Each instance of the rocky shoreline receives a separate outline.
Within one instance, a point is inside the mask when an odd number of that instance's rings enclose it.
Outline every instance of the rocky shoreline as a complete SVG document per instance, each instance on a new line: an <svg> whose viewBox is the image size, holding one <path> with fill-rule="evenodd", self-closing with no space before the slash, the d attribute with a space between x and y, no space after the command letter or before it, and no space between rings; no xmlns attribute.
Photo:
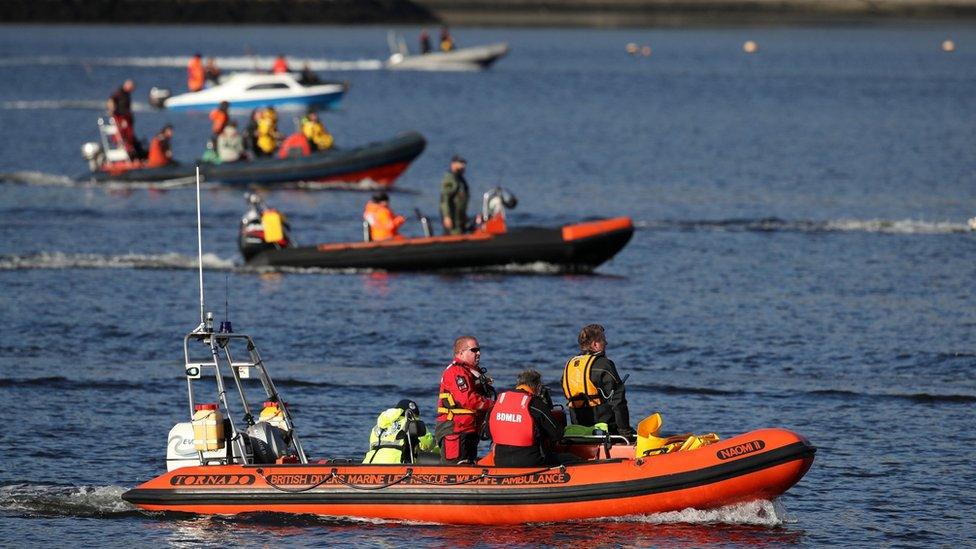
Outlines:
<svg viewBox="0 0 976 549"><path fill-rule="evenodd" d="M631 27L757 24L804 24L872 22L905 19L976 19L976 0L578 0L555 1L533 0L175 0L164 2L145 0L1 0L0 21L7 23L75 23L288 24L443 24L449 25Z"/></svg>

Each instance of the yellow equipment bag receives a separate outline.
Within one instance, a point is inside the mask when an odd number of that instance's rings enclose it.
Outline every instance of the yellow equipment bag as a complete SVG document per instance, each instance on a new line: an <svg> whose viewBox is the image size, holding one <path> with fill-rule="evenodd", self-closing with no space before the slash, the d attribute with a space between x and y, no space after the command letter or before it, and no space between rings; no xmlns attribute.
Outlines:
<svg viewBox="0 0 976 549"><path fill-rule="evenodd" d="M660 413L654 413L640 422L637 429L637 441L635 452L637 458L645 457L652 454L694 450L698 448L719 441L719 436L714 433L702 435L696 435L689 433L662 437L658 436L663 420Z"/></svg>
<svg viewBox="0 0 976 549"><path fill-rule="evenodd" d="M264 234L264 242L269 243L276 243L284 240L284 233L282 217L277 210L269 209L262 213L262 223Z"/></svg>

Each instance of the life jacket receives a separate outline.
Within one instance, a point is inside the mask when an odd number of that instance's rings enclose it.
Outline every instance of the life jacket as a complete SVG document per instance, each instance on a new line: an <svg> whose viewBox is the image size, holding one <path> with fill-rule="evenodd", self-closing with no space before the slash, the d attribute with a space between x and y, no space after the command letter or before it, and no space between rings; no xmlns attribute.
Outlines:
<svg viewBox="0 0 976 549"><path fill-rule="evenodd" d="M274 61L272 69L272 73L276 74L289 72L290 69L286 61L283 57L279 57Z"/></svg>
<svg viewBox="0 0 976 549"><path fill-rule="evenodd" d="M264 114L258 121L256 134L257 138L257 147L266 154L272 153L277 146L278 133L276 125L276 117L269 114Z"/></svg>
<svg viewBox="0 0 976 549"><path fill-rule="evenodd" d="M406 432L407 420L404 410L397 408L390 408L380 414L375 425L370 434L370 450L366 453L363 463L386 464L395 464L403 462L404 452L406 441Z"/></svg>
<svg viewBox="0 0 976 549"><path fill-rule="evenodd" d="M395 216L390 208L381 204L370 201L366 204L363 216L365 221L369 224L371 241L380 241L398 238L402 238L398 233L398 229L406 220L401 216Z"/></svg>
<svg viewBox="0 0 976 549"><path fill-rule="evenodd" d="M333 147L334 141L333 136L325 129L323 124L319 121L315 121L304 119L302 122L302 132L307 139L313 144L317 150L327 150Z"/></svg>
<svg viewBox="0 0 976 549"><path fill-rule="evenodd" d="M563 391L570 408L594 407L604 403L599 391L590 378L591 366L598 356L590 354L585 354L574 357L568 361L565 367L562 380Z"/></svg>
<svg viewBox="0 0 976 549"><path fill-rule="evenodd" d="M275 243L287 246L287 242L284 231L284 220L282 214L276 210L270 208L261 213L261 222L263 229L263 238L265 243Z"/></svg>
<svg viewBox="0 0 976 549"><path fill-rule="evenodd" d="M527 447L534 445L534 421L529 410L529 404L533 398L532 394L517 390L501 393L490 413L489 426L493 440L496 444L508 446Z"/></svg>
<svg viewBox="0 0 976 549"><path fill-rule="evenodd" d="M190 61L187 68L188 74L187 84L189 91L194 92L201 90L204 86L205 82L205 73L202 62L199 58L193 57Z"/></svg>
<svg viewBox="0 0 976 549"><path fill-rule="evenodd" d="M461 407L456 402L453 396L450 392L442 392L439 395L437 414L447 414L447 421L453 420L455 415L473 415L477 413L476 411Z"/></svg>
<svg viewBox="0 0 976 549"><path fill-rule="evenodd" d="M311 152L311 148L308 140L302 133L293 133L282 142L281 147L278 153L279 158L284 159L295 156L308 156Z"/></svg>
<svg viewBox="0 0 976 549"><path fill-rule="evenodd" d="M209 113L209 118L212 122L212 134L219 135L223 130L229 121L229 117L227 113L219 109L215 109Z"/></svg>
<svg viewBox="0 0 976 549"><path fill-rule="evenodd" d="M156 136L151 141L147 161L147 167L159 167L167 165L169 163L169 159L166 154L168 148L165 137L160 136Z"/></svg>

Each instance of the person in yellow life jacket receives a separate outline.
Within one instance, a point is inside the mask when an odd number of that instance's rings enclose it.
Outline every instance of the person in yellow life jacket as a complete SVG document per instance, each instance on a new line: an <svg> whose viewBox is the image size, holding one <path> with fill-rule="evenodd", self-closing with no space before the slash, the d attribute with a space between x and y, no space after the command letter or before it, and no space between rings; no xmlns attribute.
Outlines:
<svg viewBox="0 0 976 549"><path fill-rule="evenodd" d="M241 220L240 245L242 249L247 248L253 249L284 248L291 245L290 234L290 227L284 215L274 208L266 207L259 195L255 193L249 193L245 195L249 208Z"/></svg>
<svg viewBox="0 0 976 549"><path fill-rule="evenodd" d="M395 215L390 208L388 195L384 192L380 192L373 195L370 201L366 204L363 215L364 219L369 226L370 241L380 241L394 239L403 239L404 237L398 234L399 227L405 223L405 217Z"/></svg>
<svg viewBox="0 0 976 549"><path fill-rule="evenodd" d="M613 362L605 356L607 342L604 328L596 323L584 327L577 336L581 353L570 359L565 366L562 379L563 392L567 400L572 424L592 426L597 423L606 423L611 434L617 434L630 437L636 434L630 425L629 414L624 385Z"/></svg>
<svg viewBox="0 0 976 549"><path fill-rule="evenodd" d="M425 423L420 420L420 412L416 402L404 398L392 408L386 410L380 414L370 436L370 448L363 460L363 464L385 464L416 463L422 461L437 462L439 458L432 434L427 432Z"/></svg>
<svg viewBox="0 0 976 549"><path fill-rule="evenodd" d="M440 31L440 43L439 43L441 51L445 52L449 52L455 49L455 44L453 38L450 33L447 27L442 27Z"/></svg>
<svg viewBox="0 0 976 549"><path fill-rule="evenodd" d="M261 154L265 156L273 154L278 145L280 138L280 134L277 127L277 114L273 107L269 106L261 112L261 114L257 121L256 140L256 145Z"/></svg>
<svg viewBox="0 0 976 549"><path fill-rule="evenodd" d="M500 393L489 415L489 427L494 445L494 462L497 466L520 467L531 467L549 464L556 465L561 462L553 452L553 445L562 438L563 429L561 425L556 423L551 415L552 403L546 399L547 394L539 371L528 369L518 374L517 385L514 390Z"/></svg>
<svg viewBox="0 0 976 549"><path fill-rule="evenodd" d="M311 111L301 120L301 128L302 132L312 146L314 150L327 150L333 147L334 142L334 138L325 128L315 111Z"/></svg>

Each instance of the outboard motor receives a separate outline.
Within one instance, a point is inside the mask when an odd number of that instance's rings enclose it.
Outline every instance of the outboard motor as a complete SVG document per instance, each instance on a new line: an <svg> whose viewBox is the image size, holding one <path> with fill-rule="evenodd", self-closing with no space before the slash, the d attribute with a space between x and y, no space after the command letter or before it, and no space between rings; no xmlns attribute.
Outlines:
<svg viewBox="0 0 976 549"><path fill-rule="evenodd" d="M239 237L239 248L246 262L264 250L286 248L294 245L290 235L290 227L282 214L275 209L266 207L260 196L255 193L245 193L249 205L249 209L242 218Z"/></svg>
<svg viewBox="0 0 976 549"><path fill-rule="evenodd" d="M517 198L507 190L499 186L490 190L483 195L482 211L480 216L481 220L481 229L488 233L497 234L505 233L507 229L505 222L505 209L514 209L517 205Z"/></svg>
<svg viewBox="0 0 976 549"><path fill-rule="evenodd" d="M82 145L81 150L82 156L87 161L91 171L96 171L105 163L105 156L101 146L95 142L87 142Z"/></svg>
<svg viewBox="0 0 976 549"><path fill-rule="evenodd" d="M165 108L165 103L172 95L168 88L152 87L149 93L149 102L151 106L157 109L161 109Z"/></svg>

